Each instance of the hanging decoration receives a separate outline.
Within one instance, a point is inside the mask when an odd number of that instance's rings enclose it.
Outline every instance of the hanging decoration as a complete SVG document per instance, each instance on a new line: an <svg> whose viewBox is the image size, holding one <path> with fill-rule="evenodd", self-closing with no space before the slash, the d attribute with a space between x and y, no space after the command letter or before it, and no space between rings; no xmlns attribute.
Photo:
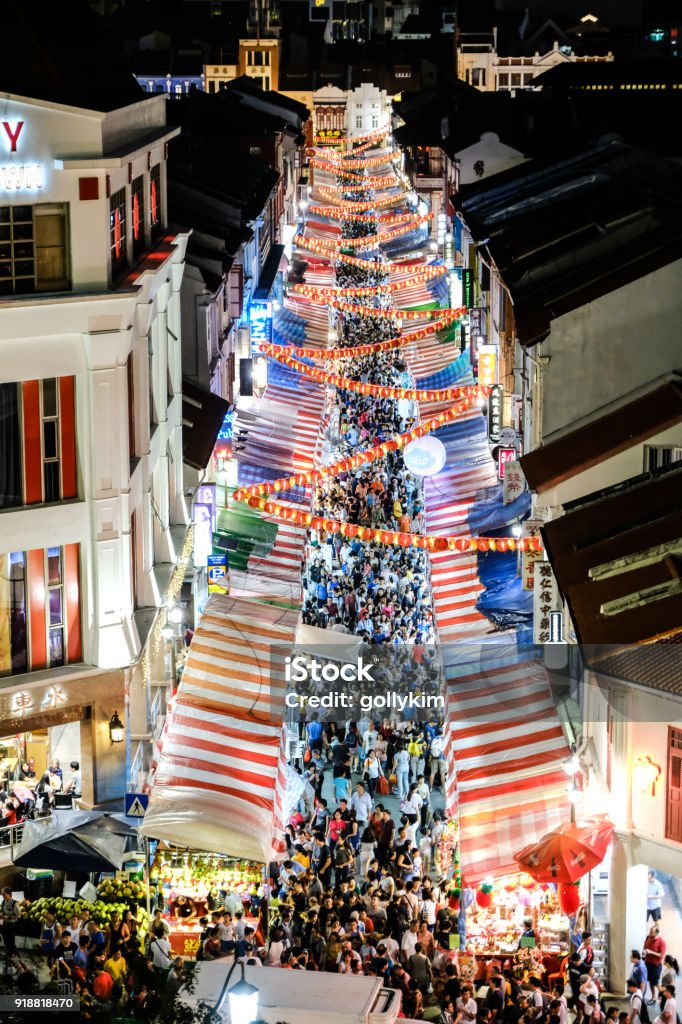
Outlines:
<svg viewBox="0 0 682 1024"><path fill-rule="evenodd" d="M297 486L308 486L311 482L333 477L377 460L402 447L409 447L411 443L425 438L433 431L454 420L472 406L473 400L471 396L467 396L451 408L431 418L425 422L373 447L343 458L329 465L273 481L265 481L236 490L233 495L234 500L243 501L253 497L261 497L272 493L285 492Z"/></svg>
<svg viewBox="0 0 682 1024"><path fill-rule="evenodd" d="M459 319L465 317L468 313L467 307L426 309L422 310L404 310L393 308L384 309L380 307L357 305L337 299L330 299L327 304L344 312L356 313L364 317L377 317L402 321L407 320L446 318L451 319Z"/></svg>
<svg viewBox="0 0 682 1024"><path fill-rule="evenodd" d="M384 155L362 157L354 159L355 153L335 154L333 158L327 153L324 157L314 156L309 158L310 165L332 173L350 177L347 173L347 168L360 169L366 167L374 167L392 162L400 157L400 151L395 150Z"/></svg>
<svg viewBox="0 0 682 1024"><path fill-rule="evenodd" d="M389 350L409 344L424 337L423 331L430 333L439 333L442 328L441 321L425 326L422 331L402 333L395 337L377 342L342 348L324 349L296 346L280 346L279 351L304 358L323 360L332 360L370 354ZM458 322L459 316L455 316L447 323Z"/></svg>
<svg viewBox="0 0 682 1024"><path fill-rule="evenodd" d="M355 172L348 172L348 178L354 177L358 179L358 183L339 185L330 185L320 186L320 192L324 190L337 193L342 192L356 191L360 188L369 189L379 189L396 187L400 184L397 177L393 175L373 178L365 178Z"/></svg>
<svg viewBox="0 0 682 1024"><path fill-rule="evenodd" d="M278 361L319 382L365 395L373 395L383 398L403 399L436 402L455 400L462 397L487 396L491 393L491 387L487 385L471 385L438 389L406 388L367 383L327 372L286 354L287 350L280 346L272 344L263 344L260 350ZM435 325L430 325L409 336L415 340L428 332Z"/></svg>
<svg viewBox="0 0 682 1024"><path fill-rule="evenodd" d="M319 185L316 190L336 208L347 209L356 212L390 205L401 202L409 193L404 189L385 196L376 196L369 200L347 200L339 197L338 192L343 190L334 186Z"/></svg>
<svg viewBox="0 0 682 1024"><path fill-rule="evenodd" d="M399 205L402 196L408 193L399 193L365 201L334 201L333 197L327 197L335 204L330 206L315 204L309 206L310 211L319 215L334 217L354 215L393 205ZM319 192L324 194L325 188L320 185Z"/></svg>
<svg viewBox="0 0 682 1024"><path fill-rule="evenodd" d="M489 908L492 906L493 896L493 885L489 883L482 883L476 891L475 896L476 902L480 908Z"/></svg>
<svg viewBox="0 0 682 1024"><path fill-rule="evenodd" d="M432 217L432 212L417 216L413 216L408 223L388 231L358 238L309 239L302 235L298 234L294 237L293 244L300 248L322 253L341 248L356 248L360 249L375 248L382 244L415 230L422 225L428 222Z"/></svg>

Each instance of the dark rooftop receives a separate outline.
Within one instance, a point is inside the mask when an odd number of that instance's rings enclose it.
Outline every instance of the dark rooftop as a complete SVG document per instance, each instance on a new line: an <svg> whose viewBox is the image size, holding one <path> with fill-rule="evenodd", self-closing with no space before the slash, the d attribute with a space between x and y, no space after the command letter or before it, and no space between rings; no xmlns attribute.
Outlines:
<svg viewBox="0 0 682 1024"><path fill-rule="evenodd" d="M682 595L679 551L682 538L682 509L679 500L682 489L682 463L676 463L665 471L646 474L567 505L565 515L544 525L542 532L546 549L560 588L569 606L578 640L581 644L635 645L682 631Z"/></svg>
<svg viewBox="0 0 682 1024"><path fill-rule="evenodd" d="M521 457L521 464L530 488L540 493L633 446L641 443L653 436L682 422L682 375L676 374L654 382L634 395L627 396L614 407L564 433L560 437Z"/></svg>
<svg viewBox="0 0 682 1024"><path fill-rule="evenodd" d="M66 13L63 6L47 0L36 0L29 4L22 0L6 0L2 8L2 33L5 40L0 68L0 91L80 108L107 112L145 99L145 94L136 81L128 64L104 30L101 21L92 12L86 0L72 0Z"/></svg>
<svg viewBox="0 0 682 1024"><path fill-rule="evenodd" d="M677 59L651 58L609 61L565 63L557 66L545 72L536 79L535 85L548 89L564 90L583 89L592 84L600 85L609 89L616 88L628 91L627 86L648 85L657 85L667 88L682 84L682 62Z"/></svg>
<svg viewBox="0 0 682 1024"><path fill-rule="evenodd" d="M452 198L488 261L494 262L509 290L514 306L518 337L524 346L534 345L546 337L553 319L679 259L682 242L682 169L672 162L614 140L561 160L533 160L479 182L464 186Z"/></svg>

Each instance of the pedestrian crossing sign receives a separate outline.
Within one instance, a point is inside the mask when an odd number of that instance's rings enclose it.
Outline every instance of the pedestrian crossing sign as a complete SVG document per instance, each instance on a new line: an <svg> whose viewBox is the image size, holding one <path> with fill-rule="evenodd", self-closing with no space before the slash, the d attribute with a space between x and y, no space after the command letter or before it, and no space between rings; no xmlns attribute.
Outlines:
<svg viewBox="0 0 682 1024"><path fill-rule="evenodd" d="M144 818L148 806L149 798L148 794L140 793L125 793L125 815L129 817Z"/></svg>

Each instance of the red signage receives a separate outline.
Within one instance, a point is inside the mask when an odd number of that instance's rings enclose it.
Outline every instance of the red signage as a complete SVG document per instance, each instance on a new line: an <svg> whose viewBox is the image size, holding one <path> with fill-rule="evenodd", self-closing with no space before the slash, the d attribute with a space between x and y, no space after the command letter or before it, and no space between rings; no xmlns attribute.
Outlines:
<svg viewBox="0 0 682 1024"><path fill-rule="evenodd" d="M516 460L516 448L508 448L500 447L498 450L498 473L500 481L504 479L504 472L506 463L511 462Z"/></svg>

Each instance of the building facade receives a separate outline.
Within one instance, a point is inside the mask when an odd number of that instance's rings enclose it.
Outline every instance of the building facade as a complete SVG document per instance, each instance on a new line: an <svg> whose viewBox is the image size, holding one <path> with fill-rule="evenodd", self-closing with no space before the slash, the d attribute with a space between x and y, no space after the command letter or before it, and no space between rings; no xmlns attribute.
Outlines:
<svg viewBox="0 0 682 1024"><path fill-rule="evenodd" d="M180 291L186 238L167 231L166 146L175 131L167 127L165 98L155 97L104 112L8 95L4 122L0 204L2 235L0 318L3 483L0 489L0 701L0 731L20 759L32 755L41 771L50 755L82 762L84 803L101 805L125 790L126 750L133 734L148 729L148 692L129 693L130 667L143 660L176 566L183 561L188 518L183 494L180 323ZM112 744L108 726L115 710L126 722L126 743Z"/></svg>

